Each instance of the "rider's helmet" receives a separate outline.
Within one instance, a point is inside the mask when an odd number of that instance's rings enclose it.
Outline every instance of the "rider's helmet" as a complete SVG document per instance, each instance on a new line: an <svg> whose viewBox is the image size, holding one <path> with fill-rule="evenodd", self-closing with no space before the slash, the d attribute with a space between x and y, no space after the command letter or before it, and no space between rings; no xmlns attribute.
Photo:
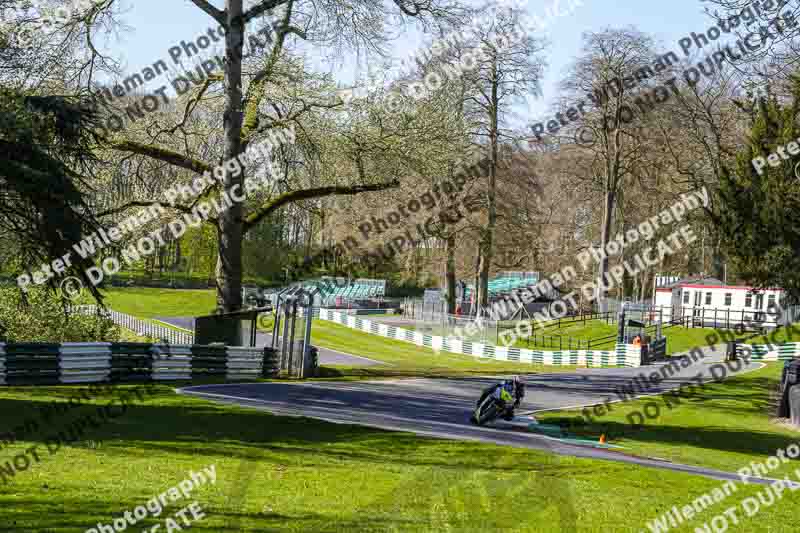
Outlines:
<svg viewBox="0 0 800 533"><path fill-rule="evenodd" d="M524 394L525 385L523 380L518 376L513 376L513 378L507 381L513 389L513 392L516 396L521 398Z"/></svg>
<svg viewBox="0 0 800 533"><path fill-rule="evenodd" d="M511 393L512 393L518 390L521 382L518 376L514 376L510 379L506 379L503 384L504 387Z"/></svg>

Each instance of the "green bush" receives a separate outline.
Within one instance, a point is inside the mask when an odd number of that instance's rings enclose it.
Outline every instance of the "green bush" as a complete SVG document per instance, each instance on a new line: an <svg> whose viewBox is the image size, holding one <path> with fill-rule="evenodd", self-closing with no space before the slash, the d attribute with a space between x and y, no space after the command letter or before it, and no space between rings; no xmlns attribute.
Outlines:
<svg viewBox="0 0 800 533"><path fill-rule="evenodd" d="M0 288L0 342L110 342L118 340L120 335L119 329L110 319L91 314L82 314L75 311L68 312L65 307L65 302L56 294L46 289L29 289L23 299L23 293L17 288Z"/></svg>

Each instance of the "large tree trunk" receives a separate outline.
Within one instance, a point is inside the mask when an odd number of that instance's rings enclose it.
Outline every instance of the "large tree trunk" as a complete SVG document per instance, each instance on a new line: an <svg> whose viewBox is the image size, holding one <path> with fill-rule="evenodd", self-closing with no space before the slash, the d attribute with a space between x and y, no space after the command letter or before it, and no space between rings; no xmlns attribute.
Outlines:
<svg viewBox="0 0 800 533"><path fill-rule="evenodd" d="M498 165L498 108L499 104L497 70L497 60L495 55L492 65L492 87L490 115L490 157L489 180L487 191L487 202L488 216L487 227L483 233L481 246L482 250L479 277L478 302L479 308L488 307L488 286L489 276L493 254L493 238L496 222L496 177Z"/></svg>
<svg viewBox="0 0 800 533"><path fill-rule="evenodd" d="M608 304L607 300L608 292L605 288L608 285L606 281L608 276L609 262L608 258L604 252L610 239L613 216L615 196L615 192L611 187L607 186L605 194L604 210L603 215L603 222L601 230L601 258L597 284L597 295L599 312L603 313L608 311Z"/></svg>
<svg viewBox="0 0 800 533"><path fill-rule="evenodd" d="M454 234L449 234L446 240L446 270L445 274L446 282L446 291L447 313L450 314L455 314L456 302L456 284L455 261L455 250L456 244Z"/></svg>
<svg viewBox="0 0 800 533"><path fill-rule="evenodd" d="M724 266L725 260L721 246L721 237L717 233L714 243L711 260L711 275L716 278L725 281L725 268Z"/></svg>
<svg viewBox="0 0 800 533"><path fill-rule="evenodd" d="M242 0L226 0L228 29L226 36L226 66L225 108L223 122L225 137L224 160L229 160L241 155L242 114L242 55L244 35ZM218 308L226 313L241 309L242 262L243 214L243 205L239 202L235 202L220 215L218 233L219 253L216 272L217 300ZM225 190L230 191L237 187L236 196L243 194L244 169L237 176L226 170L223 180Z"/></svg>
<svg viewBox="0 0 800 533"><path fill-rule="evenodd" d="M480 277L481 255L482 247L478 245L477 254L474 275L474 289L471 294L470 313L472 315L477 316L479 290L480 284Z"/></svg>
<svg viewBox="0 0 800 533"><path fill-rule="evenodd" d="M175 249L174 253L172 266L172 270L177 271L180 269L182 258L181 239L175 239Z"/></svg>

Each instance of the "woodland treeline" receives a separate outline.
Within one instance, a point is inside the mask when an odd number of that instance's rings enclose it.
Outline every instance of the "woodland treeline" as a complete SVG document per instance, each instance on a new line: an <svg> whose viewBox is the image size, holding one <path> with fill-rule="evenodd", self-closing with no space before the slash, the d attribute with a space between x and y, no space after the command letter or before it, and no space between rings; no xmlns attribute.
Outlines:
<svg viewBox="0 0 800 533"><path fill-rule="evenodd" d="M491 4L478 9L447 0L348 1L270 0L255 2L193 0L185 9L200 9L227 32L214 52L225 56L224 69L209 74L183 94L153 94L147 86L108 102L94 96L126 78L118 33L124 31L125 16L116 0L69 4L68 17L53 10L64 2L0 0L4 19L0 36L2 199L0 206L0 259L3 273L12 277L56 256L94 228L114 226L136 209L161 201L164 190L191 181L234 157L246 162L244 173L223 172L220 180L141 229L148 232L193 209L197 200L244 186L248 177L269 174L272 186L246 194L245 201L161 247L129 270L142 276L207 278L217 287L219 309L238 309L244 279L266 284L325 274L391 279L397 285L454 289L457 279L477 284L479 302L487 302L486 282L498 272L512 270L552 273L575 263L578 253L604 244L675 203L683 193L708 189L712 202L686 219L698 237L696 245L665 258L660 265L629 275L609 296L648 299L655 276L703 274L756 284L794 286L796 181L793 162L757 175L749 161L796 136L796 28L785 26L755 54L728 61L694 83L687 83L682 73L715 51L708 47L697 56L651 68L668 46L633 27L605 28L583 35L583 49L564 74L551 114L565 112L577 102L613 85L606 99L595 99L580 118L537 140L529 127L543 117L528 116L524 99L540 96L543 73L563 65L548 65L549 43L519 7ZM387 231L363 240L357 250L336 246L373 217L380 217L459 174L467 177L459 193L439 197L435 208L422 208ZM358 51L370 60L369 90L353 92L311 58L311 51L330 60ZM433 52L390 79L389 44L411 26L428 32ZM627 246L619 255L582 270L576 283L605 275L609 268L654 243L640 242ZM369 253L433 218L425 238L413 239L382 260ZM297 139L266 153L247 151L277 129L292 126ZM710 0L709 22L742 10L747 4L735 0ZM249 34L271 35L266 48L242 58ZM132 120L127 108L157 96L157 108ZM636 104L661 88L670 87L669 96L646 108ZM454 223L440 215L469 204L469 214ZM731 31L732 40L757 30L760 19ZM613 84L647 68L650 74L631 84ZM761 16L785 18L793 8L784 6ZM108 127L110 115L126 118L123 127ZM661 228L652 242L677 228ZM81 275L82 263L66 274ZM297 268L313 256L315 265Z"/></svg>

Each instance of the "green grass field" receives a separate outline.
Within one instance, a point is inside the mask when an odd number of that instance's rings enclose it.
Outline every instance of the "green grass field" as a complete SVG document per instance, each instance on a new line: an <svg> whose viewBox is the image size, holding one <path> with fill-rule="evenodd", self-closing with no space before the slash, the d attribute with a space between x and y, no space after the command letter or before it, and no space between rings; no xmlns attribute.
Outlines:
<svg viewBox="0 0 800 533"><path fill-rule="evenodd" d="M674 506L685 505L722 484L712 479L612 462L569 458L532 450L438 439L299 418L273 416L267 413L178 395L168 385L152 385L153 392L116 419L85 427L83 436L49 454L45 441L109 400L97 399L41 424L41 413L52 401L63 402L83 387L5 387L0 390L0 428L18 428L28 420L40 421L40 429L20 436L18 443L0 445L0 531L84 531L100 522L107 524L186 478L190 469L196 471L214 464L218 478L216 484L203 486L192 495L207 517L191 524L192 532L284 531L321 532L382 531L638 532L650 530L647 523ZM628 452L733 471L753 460L761 460L790 443L800 441L800 434L771 423L768 414L781 365L773 365L722 384L709 385L636 430L626 423L626 414L659 397L615 404L613 412L577 433L595 439L603 432ZM330 322L314 321L314 343L384 361L392 365L367 369L325 368L330 377L353 378L414 375L462 375L541 370L534 366L478 361L356 331ZM190 316L214 302L210 291L162 291L151 289L112 290L108 302L113 308L139 316ZM785 492L781 500L749 518L740 510L737 531L793 532L800 492ZM673 531L692 531L726 509L763 490L760 486L740 486L734 495ZM134 530L161 524L189 501L180 499L158 517L146 517ZM548 423L576 421L576 411L540 413L539 420ZM22 453L34 446L40 458L12 475ZM695 335L704 340L704 330L688 330L680 342L691 344ZM546 367L547 372L570 367ZM130 392L130 385L116 389Z"/></svg>
<svg viewBox="0 0 800 533"><path fill-rule="evenodd" d="M524 363L502 362L429 349L406 342L382 337L362 332L328 321L314 320L312 326L312 342L317 346L370 358L388 363L388 365L364 367L322 367L322 378L340 377L347 378L406 377L420 376L433 377L450 377L492 373L551 372L575 370L574 366L554 367ZM271 331L272 320L265 320L262 324L264 331ZM300 337L302 329L298 322L296 326L296 338Z"/></svg>
<svg viewBox="0 0 800 533"><path fill-rule="evenodd" d="M177 317L200 316L210 314L216 306L215 294L214 290L171 289L145 288L112 288L101 291L104 297L104 303L112 309L139 317L150 318L157 316ZM94 303L87 299L86 303Z"/></svg>
<svg viewBox="0 0 800 533"><path fill-rule="evenodd" d="M800 432L773 422L768 414L775 412L782 363L771 363L764 368L718 383L711 383L675 398L669 394L670 408L662 395L610 405L611 411L602 416L595 416L589 411L593 422L587 424L580 411L554 411L537 414L537 419L543 423L562 424L572 428L571 432L584 437L597 438L603 433L617 444L636 454L662 458L679 463L700 465L734 472L754 460L761 461L790 444L800 441ZM631 412L644 412L644 406L649 403L649 413L657 413L654 404L658 406L657 416L646 419L637 427L630 423L641 420ZM800 467L800 461L793 461L775 471L775 478Z"/></svg>
<svg viewBox="0 0 800 533"><path fill-rule="evenodd" d="M533 336L506 337L514 340L512 347L547 350L587 349L587 341L592 340L590 348L600 350L613 350L616 343L617 325L595 320L568 322L558 326L556 321L540 326L532 325ZM671 326L664 329L664 334L668 337L667 354L683 353L697 346L704 346L708 344L707 337L715 333L719 336L721 331L710 328L689 328L681 326ZM453 328L445 328L433 325L428 326L410 325L407 329L413 329L434 335L445 335L453 333ZM514 331L515 323L503 323L496 340L494 327L487 334L488 341L503 343L503 331ZM759 337L753 333L747 333L740 335L735 335L737 339L747 340ZM477 333L473 341L482 341Z"/></svg>
<svg viewBox="0 0 800 533"><path fill-rule="evenodd" d="M569 348L566 337L585 340L606 337L617 334L617 325L598 320L585 321L587 323L575 322L559 327L552 325L543 329L534 330L536 335L545 334L547 339L537 337L537 341L529 343L527 338L518 338L513 346L535 349L546 349L553 350L558 349L559 344L558 337L564 338L561 344L565 349ZM714 334L720 339L724 331L726 335L732 334L736 339L746 342L760 343L767 342L761 334L751 332L737 333L732 330L724 330L709 328L691 328L680 326L670 326L664 328L663 332L667 339L667 355L684 353L695 347L708 345L708 338ZM612 338L601 342L591 343L591 349L614 349L616 340ZM791 331L781 328L774 337L776 342L785 342L790 339ZM800 336L795 334L796 340L800 340Z"/></svg>
<svg viewBox="0 0 800 533"><path fill-rule="evenodd" d="M157 385L153 396L147 396L116 419L88 429L76 442L65 444L50 455L43 441L95 406L78 407L49 422L44 432L31 434L0 450L0 464L5 464L27 448L38 446L40 459L0 484L0 531L82 532L100 522L107 524L188 477L188 473L214 464L217 480L197 488L190 500L177 500L157 518L148 517L129 530L141 531L163 521L194 499L207 517L191 524L191 532L283 531L314 532L390 531L543 532L573 531L590 532L647 530L646 523L674 505L684 505L721 484L705 478L611 462L568 458L531 450L475 443L450 441L298 418L278 417L262 412L176 395L169 386ZM46 402L66 400L78 387L15 388L0 390L0 426L17 427L29 418L36 420ZM785 493L782 500L752 518L744 518L739 531L788 532L795 530L794 516L800 493ZM759 488L742 486L727 503L719 503L689 525L698 526L748 495L754 495Z"/></svg>

